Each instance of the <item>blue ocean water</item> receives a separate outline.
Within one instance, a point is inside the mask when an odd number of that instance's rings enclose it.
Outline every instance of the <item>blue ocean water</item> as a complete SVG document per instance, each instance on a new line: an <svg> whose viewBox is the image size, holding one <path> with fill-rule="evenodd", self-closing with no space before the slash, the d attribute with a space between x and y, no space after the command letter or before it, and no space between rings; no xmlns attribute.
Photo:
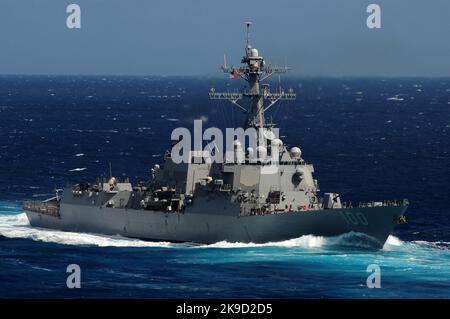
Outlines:
<svg viewBox="0 0 450 319"><path fill-rule="evenodd" d="M43 199L51 195L54 188L109 175L108 162L112 162L114 176L128 176L134 182L147 179L150 167L159 162L170 142L170 131L179 126L191 127L193 119L204 119L204 126L228 127L241 125L244 116L230 104L207 101L210 84L218 89L234 90L238 83L211 78L204 79L176 77L95 77L1 76L0 83L0 298L112 297L269 298L450 298L450 79L286 79L282 85L296 89L299 99L273 108L269 114L279 126L285 143L302 147L303 157L314 163L321 190L341 192L346 202L408 198L411 203L408 213L409 223L397 227L382 250L375 250L356 233L330 238L305 236L287 241L262 245L222 242L210 245L151 242L93 234L80 234L30 228L19 204L22 199ZM66 288L66 266L77 263L82 268L82 289ZM378 264L381 269L381 289L369 289L366 285L369 264Z"/></svg>

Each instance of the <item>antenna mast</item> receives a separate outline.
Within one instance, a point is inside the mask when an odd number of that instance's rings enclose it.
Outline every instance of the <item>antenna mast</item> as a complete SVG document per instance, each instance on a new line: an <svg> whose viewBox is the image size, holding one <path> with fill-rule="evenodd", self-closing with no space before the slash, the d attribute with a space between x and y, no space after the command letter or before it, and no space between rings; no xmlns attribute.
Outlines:
<svg viewBox="0 0 450 319"><path fill-rule="evenodd" d="M252 22L245 22L246 28L246 51L250 46L250 29L249 31L251 24L252 26Z"/></svg>
<svg viewBox="0 0 450 319"><path fill-rule="evenodd" d="M233 67L221 67L225 72L229 72L231 78L242 78L248 82L249 88L239 93L224 92L222 93L216 92L213 87L209 92L210 99L218 100L222 99L227 100L242 110L248 115L245 124L245 128L253 127L256 128L266 128L264 113L266 111L276 103L281 100L292 100L296 99L296 95L291 88L286 92L280 88L279 92L272 93L266 84L262 89L259 83L276 73L287 73L288 67L277 67L267 66L262 56L260 56L258 50L252 47L250 43L250 30L251 22L245 22L246 28L246 42L245 55L241 61L241 67L237 69ZM237 102L244 97L250 98L250 105L247 109ZM266 105L265 101L270 102Z"/></svg>

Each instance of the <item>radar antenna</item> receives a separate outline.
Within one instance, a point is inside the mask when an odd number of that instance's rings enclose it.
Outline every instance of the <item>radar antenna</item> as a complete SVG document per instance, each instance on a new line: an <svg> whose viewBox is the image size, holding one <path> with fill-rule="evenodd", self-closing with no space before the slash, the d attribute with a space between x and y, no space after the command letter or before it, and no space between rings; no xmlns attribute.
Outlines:
<svg viewBox="0 0 450 319"><path fill-rule="evenodd" d="M258 129L266 127L264 112L270 108L280 100L296 100L296 93L291 89L286 91L280 87L278 92L270 92L269 85L264 85L261 89L260 83L271 76L276 73L286 73L289 69L285 67L267 66L262 56L260 56L258 50L250 45L250 30L251 22L245 22L246 28L246 45L245 56L241 59L241 68L229 67L226 64L226 60L224 57L224 65L221 70L229 74L229 78L242 78L249 83L249 88L238 93L234 92L216 92L214 88L210 90L209 95L210 99L217 100L227 100L242 110L247 114L245 128L253 127ZM238 103L243 97L250 98L250 106L247 108ZM265 105L265 101L269 101L268 105Z"/></svg>

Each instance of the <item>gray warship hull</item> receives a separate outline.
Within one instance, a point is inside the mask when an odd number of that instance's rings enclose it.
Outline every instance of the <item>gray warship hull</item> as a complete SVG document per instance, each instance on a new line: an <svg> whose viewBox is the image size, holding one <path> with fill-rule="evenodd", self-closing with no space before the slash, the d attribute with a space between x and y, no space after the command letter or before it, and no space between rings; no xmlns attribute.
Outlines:
<svg viewBox="0 0 450 319"><path fill-rule="evenodd" d="M334 236L351 232L363 233L373 239L374 246L382 247L403 213L407 207L403 206L362 207L295 212L286 213L243 216L239 216L239 209L224 199L220 206L219 199L204 201L183 212L166 212L119 208L97 207L72 203L61 203L58 217L26 209L27 218L32 226L74 232L96 233L110 235L120 235L126 237L155 241L188 242L211 244L219 241L250 243L262 243L282 241L297 238L304 235Z"/></svg>

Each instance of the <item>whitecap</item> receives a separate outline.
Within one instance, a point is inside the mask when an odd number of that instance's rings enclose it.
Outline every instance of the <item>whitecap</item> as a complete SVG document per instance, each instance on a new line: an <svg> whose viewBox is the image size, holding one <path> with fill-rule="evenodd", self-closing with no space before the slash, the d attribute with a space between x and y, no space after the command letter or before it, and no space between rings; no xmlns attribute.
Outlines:
<svg viewBox="0 0 450 319"><path fill-rule="evenodd" d="M240 248L263 247L284 247L288 248L297 247L307 248L338 247L346 247L365 248L363 249L378 247L378 242L373 238L361 233L350 232L341 235L328 237L311 235L304 235L297 238L277 242L259 243L245 243L221 241L213 244L199 246L199 248Z"/></svg>
<svg viewBox="0 0 450 319"><path fill-rule="evenodd" d="M404 101L404 98L402 98L397 95L395 95L395 96L387 98L386 100L391 101Z"/></svg>
<svg viewBox="0 0 450 319"><path fill-rule="evenodd" d="M262 247L300 247L315 248L323 246L327 241L326 237L310 235L305 235L300 237L284 241L277 242L259 243L250 243L232 242L222 241L212 244L199 246L199 248L239 248Z"/></svg>
<svg viewBox="0 0 450 319"><path fill-rule="evenodd" d="M47 197L51 195L55 195L52 193L40 193L38 194L33 194L32 197Z"/></svg>
<svg viewBox="0 0 450 319"><path fill-rule="evenodd" d="M383 247L383 249L389 249L390 246L400 246L404 244L404 242L397 237L396 237L393 235L389 235L389 236L385 243Z"/></svg>
<svg viewBox="0 0 450 319"><path fill-rule="evenodd" d="M82 167L84 168L75 168L68 171L70 172L74 172L83 171L87 169L88 168Z"/></svg>

